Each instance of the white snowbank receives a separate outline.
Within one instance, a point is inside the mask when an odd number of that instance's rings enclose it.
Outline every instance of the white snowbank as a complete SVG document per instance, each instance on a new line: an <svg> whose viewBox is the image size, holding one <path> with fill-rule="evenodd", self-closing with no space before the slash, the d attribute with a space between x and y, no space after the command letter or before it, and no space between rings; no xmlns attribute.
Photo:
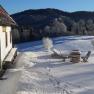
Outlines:
<svg viewBox="0 0 94 94"><path fill-rule="evenodd" d="M94 38L93 36L91 37L77 37L71 36L73 37L64 37L63 39L66 38L63 42L62 37L54 39L55 40L54 47L59 50L65 53L75 49L79 50L83 53L84 51L85 53L90 50L92 51L92 53L88 61L88 63L81 63L73 64L68 61L64 62L63 63L62 59L55 59L51 58L50 53L46 52L43 48L37 49L35 53L36 55L37 53L37 59L34 58L30 60L36 64L32 67L28 66L25 66L25 68L22 72L21 78L20 78L17 90L17 94L93 94L94 92L94 80L93 82L94 76L94 55L93 50L94 48L92 44L91 43L91 39ZM32 50L32 48L29 49ZM41 49L42 51L39 50ZM42 47L42 45L40 46ZM30 59L30 56L29 57Z"/></svg>
<svg viewBox="0 0 94 94"><path fill-rule="evenodd" d="M19 50L22 51L27 51L25 52L21 52L20 56L16 59L17 63L16 67L8 70L4 77L7 77L7 79L3 81L0 81L0 94L15 94L16 91L16 94L94 94L94 48L90 41L94 39L94 36L90 36L80 37L71 36L69 37L62 37L54 39L54 48L64 53L68 53L72 50L76 49L81 51L81 54L85 53L90 50L92 51L92 53L88 61L88 63L79 63L73 64L68 61L70 60L66 60L64 63L62 59L53 59L50 55L52 54L44 50L42 43L39 41L31 43L22 44L18 45ZM30 51L34 50L33 51L33 52Z"/></svg>

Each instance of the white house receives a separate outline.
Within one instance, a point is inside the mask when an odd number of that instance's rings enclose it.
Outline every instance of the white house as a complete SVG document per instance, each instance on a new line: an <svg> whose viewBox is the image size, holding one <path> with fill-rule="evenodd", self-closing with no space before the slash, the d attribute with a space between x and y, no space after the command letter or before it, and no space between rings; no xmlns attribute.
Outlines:
<svg viewBox="0 0 94 94"><path fill-rule="evenodd" d="M12 26L15 26L17 24L15 22L9 15L1 5L0 6L0 68L2 68L2 66L4 63L12 60L16 51L16 48L15 51L12 47L12 36L11 32L12 30Z"/></svg>

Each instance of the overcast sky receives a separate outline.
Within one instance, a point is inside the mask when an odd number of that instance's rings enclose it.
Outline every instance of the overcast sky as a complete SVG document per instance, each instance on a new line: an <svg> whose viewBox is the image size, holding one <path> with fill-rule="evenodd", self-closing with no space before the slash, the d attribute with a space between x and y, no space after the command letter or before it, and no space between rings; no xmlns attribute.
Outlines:
<svg viewBox="0 0 94 94"><path fill-rule="evenodd" d="M65 11L73 12L74 11L79 11L83 10L88 11L94 11L94 0L0 0L0 4L11 14L25 10L29 9L33 9L48 8L54 8L59 9Z"/></svg>

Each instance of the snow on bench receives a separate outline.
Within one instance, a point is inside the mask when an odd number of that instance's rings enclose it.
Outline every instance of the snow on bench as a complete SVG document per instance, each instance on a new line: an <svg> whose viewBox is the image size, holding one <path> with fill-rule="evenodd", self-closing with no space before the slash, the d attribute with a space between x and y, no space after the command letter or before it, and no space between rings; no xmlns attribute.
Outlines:
<svg viewBox="0 0 94 94"><path fill-rule="evenodd" d="M17 55L17 48L12 48L8 55L4 61L7 62L12 62Z"/></svg>
<svg viewBox="0 0 94 94"><path fill-rule="evenodd" d="M51 56L56 58L56 57L64 59L63 60L64 62L66 58L67 59L69 56L65 54L63 54L59 51L56 49L52 49L53 54Z"/></svg>

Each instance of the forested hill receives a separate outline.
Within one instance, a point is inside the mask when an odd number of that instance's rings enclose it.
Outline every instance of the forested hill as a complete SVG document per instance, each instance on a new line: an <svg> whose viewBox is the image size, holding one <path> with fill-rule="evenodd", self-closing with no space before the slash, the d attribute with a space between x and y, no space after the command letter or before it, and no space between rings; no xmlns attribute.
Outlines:
<svg viewBox="0 0 94 94"><path fill-rule="evenodd" d="M78 21L81 19L86 20L90 19L94 20L94 12L85 11L71 12L67 12L56 9L52 9L48 8L49 9L40 9L32 10L32 9L24 11L11 15L19 25L25 25L29 24L29 25L38 21L38 22L42 20L44 20L48 18L48 20L54 20L52 19L57 18L63 16L69 17L73 20Z"/></svg>
<svg viewBox="0 0 94 94"><path fill-rule="evenodd" d="M23 11L15 14L11 15L14 19L18 25L20 29L20 30L27 29L31 33L32 30L32 36L36 39L38 39L44 36L45 35L53 36L66 35L71 35L75 34L84 35L90 35L94 34L94 12L83 11L73 12L67 12L56 9L52 9L48 8L49 9L41 9L31 10L33 9Z"/></svg>

